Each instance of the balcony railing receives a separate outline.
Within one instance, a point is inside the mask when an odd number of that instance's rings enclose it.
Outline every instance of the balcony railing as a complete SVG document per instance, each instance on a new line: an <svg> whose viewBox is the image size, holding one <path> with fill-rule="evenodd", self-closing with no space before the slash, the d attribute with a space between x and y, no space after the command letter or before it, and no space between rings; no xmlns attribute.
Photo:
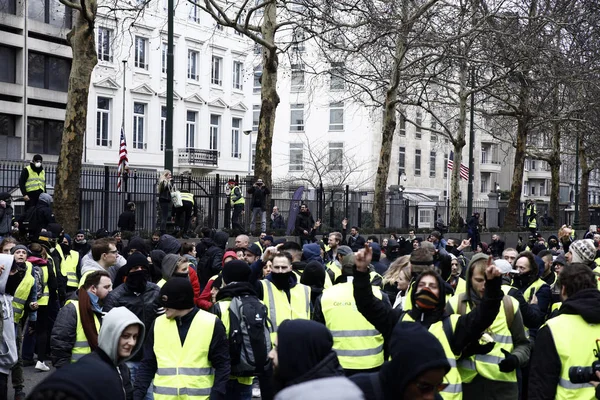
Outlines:
<svg viewBox="0 0 600 400"><path fill-rule="evenodd" d="M218 168L218 150L210 150L191 148L179 148L178 151L178 161L180 165L185 165L203 167L211 167Z"/></svg>

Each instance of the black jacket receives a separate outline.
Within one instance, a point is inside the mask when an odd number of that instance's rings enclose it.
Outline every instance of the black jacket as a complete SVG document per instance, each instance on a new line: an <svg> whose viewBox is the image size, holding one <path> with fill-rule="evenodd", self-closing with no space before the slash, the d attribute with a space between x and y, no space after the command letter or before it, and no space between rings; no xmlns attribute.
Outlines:
<svg viewBox="0 0 600 400"><path fill-rule="evenodd" d="M215 232L214 239L208 238L203 238L196 247L198 251L199 247L205 249L202 253L198 252L198 261L197 271L201 290L203 290L210 278L221 271L224 252L228 239L228 234L225 232Z"/></svg>
<svg viewBox="0 0 600 400"><path fill-rule="evenodd" d="M496 258L500 258L501 257L505 247L505 242L499 239L496 241L491 241L488 247L488 251L492 256Z"/></svg>
<svg viewBox="0 0 600 400"><path fill-rule="evenodd" d="M103 311L107 314L112 308L119 307L125 307L132 312L148 327L153 323L157 315L157 311L160 307L159 300L159 294L160 288L156 284L148 282L146 285L146 290L140 294L135 293L125 284L118 286L115 290L111 291L104 301ZM138 352L130 361L140 361L142 358L142 352Z"/></svg>
<svg viewBox="0 0 600 400"><path fill-rule="evenodd" d="M311 236L311 232L313 229L315 222L309 210L305 213L299 212L295 220L295 235L299 235L301 239L307 239ZM308 231L308 235L305 235L303 231Z"/></svg>
<svg viewBox="0 0 600 400"><path fill-rule="evenodd" d="M135 211L127 210L120 214L118 221L118 225L117 226L123 231L135 231L136 221Z"/></svg>
<svg viewBox="0 0 600 400"><path fill-rule="evenodd" d="M349 235L346 241L346 244L355 252L359 251L362 247L363 249L366 242L365 238L359 235L355 237ZM345 238L345 234L346 236L345 229L342 233Z"/></svg>
<svg viewBox="0 0 600 400"><path fill-rule="evenodd" d="M275 216L271 215L271 229L286 229L285 221L284 220L283 215L280 213Z"/></svg>
<svg viewBox="0 0 600 400"><path fill-rule="evenodd" d="M259 207L264 211L265 211L267 203L266 200L266 196L270 194L270 190L266 187L264 185L260 187L252 185L247 191L250 194L252 194L251 206L252 208Z"/></svg>
<svg viewBox="0 0 600 400"><path fill-rule="evenodd" d="M38 201L33 212L34 214L31 219L29 223L29 232L32 236L37 238L39 235L42 229L47 229L49 224L56 223L54 215L50 206L46 202L42 201Z"/></svg>
<svg viewBox="0 0 600 400"><path fill-rule="evenodd" d="M455 355L460 355L468 345L478 340L482 333L492 324L496 317L504 294L501 289L501 279L497 278L486 282L485 293L480 305L468 314L459 317L450 345ZM386 345L388 347L393 329L401 319L404 312L400 308L392 309L373 295L369 273L360 272L355 269L353 282L354 288L354 295L357 307L363 316L383 335ZM416 321L420 321L426 328L448 316L444 309L445 303L446 286L444 281L438 276L441 303L432 311L424 312L415 307L407 313ZM415 297L419 279L418 277L411 293L413 305L415 303Z"/></svg>
<svg viewBox="0 0 600 400"><path fill-rule="evenodd" d="M208 358L215 372L214 382L210 396L210 400L220 400L225 399L226 386L229 379L230 369L229 344L226 336L224 324L217 318L208 351ZM134 399L139 400L144 399L148 388L153 379L157 369L157 360L154 351L154 321L147 333L143 350L144 357L137 372L134 390ZM204 312L194 307L194 310L185 316L178 318L178 327L181 343L185 342L189 328L195 316L199 312Z"/></svg>
<svg viewBox="0 0 600 400"><path fill-rule="evenodd" d="M537 333L535 345L530 363L529 378L529 400L548 399L555 399L557 386L561 376L561 362L557 352L555 343L551 332L546 324ZM578 292L574 295L563 302L558 314L581 315L589 324L600 324L600 292L596 289L586 289ZM571 336L573 340L577 340L577 332L571 332ZM600 389L596 389L596 398L600 398ZM585 344L593 348L596 344ZM583 367L589 367L589 365L583 365Z"/></svg>

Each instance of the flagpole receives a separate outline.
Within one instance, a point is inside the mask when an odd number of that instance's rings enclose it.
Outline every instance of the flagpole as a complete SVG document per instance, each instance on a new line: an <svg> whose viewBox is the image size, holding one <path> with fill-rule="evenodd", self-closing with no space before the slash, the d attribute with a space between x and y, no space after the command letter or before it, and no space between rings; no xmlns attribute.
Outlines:
<svg viewBox="0 0 600 400"><path fill-rule="evenodd" d="M123 90L122 95L122 122L120 135L122 134L124 135L125 120L126 100L126 77L127 59L122 60L123 66L123 76L122 80L123 80L122 86ZM128 171L126 166L121 166L122 170L121 171L124 189L125 193L127 193L127 198L126 202L130 201L129 200L128 185ZM119 142L119 155L121 151L121 136Z"/></svg>

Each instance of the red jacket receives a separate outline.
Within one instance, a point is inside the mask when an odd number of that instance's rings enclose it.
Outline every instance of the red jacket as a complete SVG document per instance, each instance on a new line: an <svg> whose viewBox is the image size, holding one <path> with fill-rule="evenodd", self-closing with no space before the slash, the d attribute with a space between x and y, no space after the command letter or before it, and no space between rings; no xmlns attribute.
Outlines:
<svg viewBox="0 0 600 400"><path fill-rule="evenodd" d="M200 298L201 300L200 291L200 286L197 273L194 269L190 267L188 271L190 280L193 288L194 294L194 302L198 307L202 307L201 306Z"/></svg>

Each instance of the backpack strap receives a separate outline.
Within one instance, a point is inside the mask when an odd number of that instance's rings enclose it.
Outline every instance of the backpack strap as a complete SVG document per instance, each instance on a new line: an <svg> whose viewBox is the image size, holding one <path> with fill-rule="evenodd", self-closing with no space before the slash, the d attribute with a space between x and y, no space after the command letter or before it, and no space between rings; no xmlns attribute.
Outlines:
<svg viewBox="0 0 600 400"><path fill-rule="evenodd" d="M452 326L451 322L450 317L446 317L442 319L442 322L443 330L445 334L449 344L452 344L453 332Z"/></svg>
<svg viewBox="0 0 600 400"><path fill-rule="evenodd" d="M456 310L459 315L465 315L466 313L466 301L465 303L466 294L464 293L460 293L458 297L458 306L457 304L458 310Z"/></svg>
<svg viewBox="0 0 600 400"><path fill-rule="evenodd" d="M514 320L514 313L515 313L513 304L512 299L510 296L506 295L503 298L503 305L505 313L508 328L510 329Z"/></svg>

